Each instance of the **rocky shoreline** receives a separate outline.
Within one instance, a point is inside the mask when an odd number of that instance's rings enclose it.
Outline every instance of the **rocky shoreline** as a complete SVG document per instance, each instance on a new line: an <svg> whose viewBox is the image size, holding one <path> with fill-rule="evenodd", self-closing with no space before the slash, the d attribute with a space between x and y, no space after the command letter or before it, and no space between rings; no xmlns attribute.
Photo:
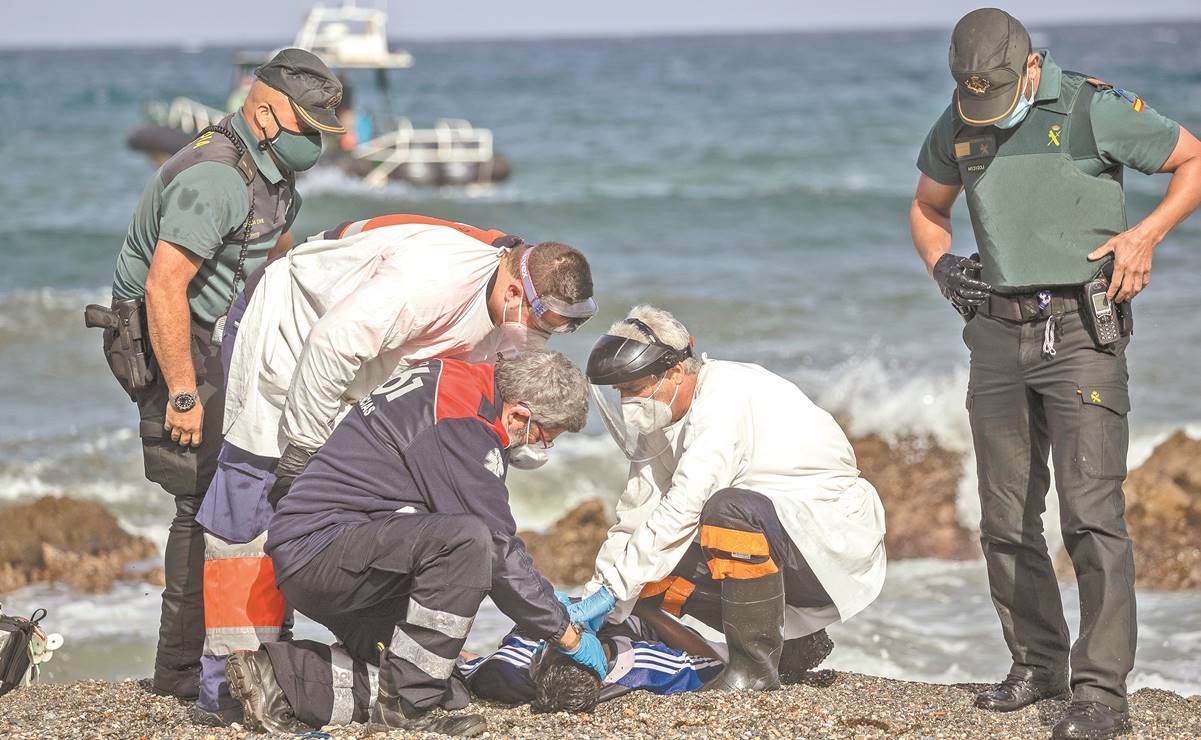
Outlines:
<svg viewBox="0 0 1201 740"><path fill-rule="evenodd" d="M886 546L890 561L912 558L967 560L982 557L977 533L960 523L956 502L963 466L962 456L940 448L929 439L909 438L893 442L871 435L851 438L864 476L875 485L883 501L887 521ZM1201 443L1179 431L1160 444L1143 464L1131 472L1125 485L1128 527L1134 544L1138 588L1156 591L1201 590ZM591 578L593 559L610 525L610 511L597 500L581 503L544 532L521 532L535 563L552 582L559 584L580 584ZM1074 578L1066 554L1061 552L1057 566L1063 580Z"/></svg>
<svg viewBox="0 0 1201 740"><path fill-rule="evenodd" d="M640 691L601 705L591 714L531 714L528 708L479 703L470 708L487 716L491 738L652 738L689 737L723 738L832 737L922 737L963 738L989 736L1045 738L1066 707L1064 700L1048 700L1009 715L975 709L972 698L982 686L922 684L827 670L809 674L805 682L776 692L723 694L693 693L661 697ZM113 684L97 682L36 685L0 697L0 735L9 738L182 738L201 740L248 737L250 733L237 727L221 729L192 724L186 704L148 693L138 681ZM1143 689L1133 693L1130 700L1135 736L1151 738L1201 737L1201 696L1186 698L1163 690ZM323 728L335 738L369 738L365 725Z"/></svg>

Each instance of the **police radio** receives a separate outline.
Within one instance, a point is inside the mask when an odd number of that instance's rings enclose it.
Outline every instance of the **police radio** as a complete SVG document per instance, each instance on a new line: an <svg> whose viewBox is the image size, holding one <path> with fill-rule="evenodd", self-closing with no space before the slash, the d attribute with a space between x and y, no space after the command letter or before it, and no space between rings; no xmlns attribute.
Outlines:
<svg viewBox="0 0 1201 740"><path fill-rule="evenodd" d="M1088 306L1088 314L1091 319L1094 337L1098 345L1104 346L1112 344L1118 340L1120 335L1120 329L1114 305L1109 300L1107 294L1109 283L1102 276L1084 285L1084 296Z"/></svg>

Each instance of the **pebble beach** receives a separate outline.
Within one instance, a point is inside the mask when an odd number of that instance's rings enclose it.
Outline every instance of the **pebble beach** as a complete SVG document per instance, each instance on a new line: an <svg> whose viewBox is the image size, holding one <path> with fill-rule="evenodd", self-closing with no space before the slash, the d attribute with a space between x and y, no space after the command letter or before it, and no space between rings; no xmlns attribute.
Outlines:
<svg viewBox="0 0 1201 740"><path fill-rule="evenodd" d="M825 670L808 674L804 682L775 692L722 694L688 693L662 697L639 691L601 705L592 714L531 714L529 708L476 703L467 709L487 716L489 738L660 738L683 737L728 738L842 738L909 737L970 738L983 737L1044 738L1067 707L1064 700L1047 700L1008 715L974 709L974 694L985 687L975 684L941 685L899 681L851 673ZM57 738L65 740L96 738L184 738L197 740L256 737L240 727L218 729L192 723L186 703L148 693L139 682L108 683L89 681L70 684L42 684L18 690L0 698L0 736L7 738ZM1135 738L1201 738L1201 696L1186 697L1158 689L1141 689L1129 697ZM334 738L372 737L363 724L322 728Z"/></svg>

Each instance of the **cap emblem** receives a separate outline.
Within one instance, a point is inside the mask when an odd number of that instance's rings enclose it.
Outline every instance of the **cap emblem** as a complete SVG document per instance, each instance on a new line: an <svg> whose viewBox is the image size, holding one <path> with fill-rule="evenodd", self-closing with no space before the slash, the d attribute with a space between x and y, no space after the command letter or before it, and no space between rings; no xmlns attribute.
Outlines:
<svg viewBox="0 0 1201 740"><path fill-rule="evenodd" d="M990 81L977 75L973 75L964 82L965 87L974 94L981 95L985 94L991 86Z"/></svg>
<svg viewBox="0 0 1201 740"><path fill-rule="evenodd" d="M339 105L341 101L343 93L339 92L334 95L327 101L323 107L328 109L333 108Z"/></svg>

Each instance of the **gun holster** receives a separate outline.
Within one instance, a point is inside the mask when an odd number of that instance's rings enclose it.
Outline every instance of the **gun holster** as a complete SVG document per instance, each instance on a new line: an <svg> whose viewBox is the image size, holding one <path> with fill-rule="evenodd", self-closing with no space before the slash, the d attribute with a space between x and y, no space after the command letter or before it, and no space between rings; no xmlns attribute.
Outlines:
<svg viewBox="0 0 1201 740"><path fill-rule="evenodd" d="M143 301L136 299L114 300L111 307L92 304L87 306L84 311L85 327L104 329L103 350L111 371L122 388L132 400L136 401L136 393L152 385L156 376L156 369L150 345Z"/></svg>

